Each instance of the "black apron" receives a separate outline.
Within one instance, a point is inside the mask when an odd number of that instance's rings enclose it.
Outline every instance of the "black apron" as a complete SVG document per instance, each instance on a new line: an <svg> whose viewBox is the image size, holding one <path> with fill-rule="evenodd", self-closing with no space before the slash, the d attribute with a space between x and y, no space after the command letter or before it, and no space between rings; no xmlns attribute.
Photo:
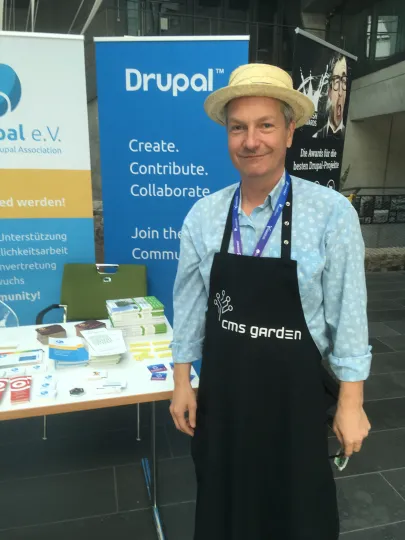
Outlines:
<svg viewBox="0 0 405 540"><path fill-rule="evenodd" d="M321 356L306 325L299 290L296 261L291 260L292 186L282 216L281 258L265 258L228 254L232 227L232 202L230 207L220 253L215 254L211 272L205 337L198 398L197 421L192 448L198 486L194 540L336 540L339 535L339 520L334 479L328 457L327 424L327 407L337 400L337 384L321 365Z"/></svg>

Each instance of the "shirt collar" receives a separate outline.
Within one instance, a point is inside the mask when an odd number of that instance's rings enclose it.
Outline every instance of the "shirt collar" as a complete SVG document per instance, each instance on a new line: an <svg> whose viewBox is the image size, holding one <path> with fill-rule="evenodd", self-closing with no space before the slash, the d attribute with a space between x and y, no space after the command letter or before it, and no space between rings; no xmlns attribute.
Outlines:
<svg viewBox="0 0 405 540"><path fill-rule="evenodd" d="M285 183L285 169L281 178L268 195L262 205L260 205L257 207L263 209L270 205L273 211L275 207L283 187ZM239 210L238 212L240 216L242 212L242 196L239 202Z"/></svg>
<svg viewBox="0 0 405 540"><path fill-rule="evenodd" d="M334 128L329 119L328 117L328 131L329 129L334 133L336 133L343 130L344 125L343 124L343 118L339 126L335 129Z"/></svg>

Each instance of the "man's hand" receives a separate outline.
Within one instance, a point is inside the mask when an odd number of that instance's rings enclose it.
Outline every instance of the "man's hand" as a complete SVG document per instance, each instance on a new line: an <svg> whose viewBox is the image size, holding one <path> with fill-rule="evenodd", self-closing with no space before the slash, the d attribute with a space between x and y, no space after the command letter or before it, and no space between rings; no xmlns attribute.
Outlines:
<svg viewBox="0 0 405 540"><path fill-rule="evenodd" d="M195 394L190 383L190 364L177 364L174 368L174 373L175 387L172 402L170 408L170 412L171 414L177 429L193 437L196 424L196 417L197 403ZM186 413L188 413L188 417L186 417Z"/></svg>
<svg viewBox="0 0 405 540"><path fill-rule="evenodd" d="M333 425L333 430L344 449L346 457L350 457L355 453L360 452L364 439L368 436L371 426L363 407L363 383L341 383L341 388L338 406Z"/></svg>

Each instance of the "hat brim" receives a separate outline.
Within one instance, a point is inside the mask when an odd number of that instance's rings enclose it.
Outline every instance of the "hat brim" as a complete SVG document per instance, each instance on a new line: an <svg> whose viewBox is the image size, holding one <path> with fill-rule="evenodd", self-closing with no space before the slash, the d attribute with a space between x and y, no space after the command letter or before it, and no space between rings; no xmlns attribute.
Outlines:
<svg viewBox="0 0 405 540"><path fill-rule="evenodd" d="M303 126L313 116L315 109L312 101L302 93L292 89L279 87L269 84L248 84L222 88L209 95L204 104L205 111L212 120L221 125L226 125L225 106L234 99L242 97L268 97L280 100L291 106L294 111L296 126L297 128Z"/></svg>

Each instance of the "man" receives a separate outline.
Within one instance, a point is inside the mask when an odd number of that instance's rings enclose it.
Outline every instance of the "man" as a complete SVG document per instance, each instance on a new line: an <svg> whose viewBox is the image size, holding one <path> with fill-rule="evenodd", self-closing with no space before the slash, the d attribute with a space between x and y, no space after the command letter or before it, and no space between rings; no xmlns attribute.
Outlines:
<svg viewBox="0 0 405 540"><path fill-rule="evenodd" d="M326 410L335 386L320 362L326 356L341 383L334 429L347 457L360 450L370 426L363 409L363 382L369 374L371 356L368 341L364 268L364 246L356 212L344 197L332 190L289 175L284 166L287 148L291 146L295 127L303 125L314 114L311 100L293 89L290 76L277 67L254 63L234 70L228 86L211 94L204 105L209 118L227 127L229 154L241 177L241 184L231 186L198 201L187 216L182 231L180 257L174 292L174 333L173 346L175 388L170 410L177 428L192 436L192 450L198 485L195 532L194 540L337 540L339 532L336 492L328 454ZM191 362L202 356L198 403L189 381Z"/></svg>
<svg viewBox="0 0 405 540"><path fill-rule="evenodd" d="M343 122L345 105L347 92L348 77L347 62L346 57L339 53L333 57L331 61L329 85L327 106L326 107L328 114L328 120L324 127L314 134L313 138L325 138L329 137L340 138L344 138L345 132L345 127Z"/></svg>

